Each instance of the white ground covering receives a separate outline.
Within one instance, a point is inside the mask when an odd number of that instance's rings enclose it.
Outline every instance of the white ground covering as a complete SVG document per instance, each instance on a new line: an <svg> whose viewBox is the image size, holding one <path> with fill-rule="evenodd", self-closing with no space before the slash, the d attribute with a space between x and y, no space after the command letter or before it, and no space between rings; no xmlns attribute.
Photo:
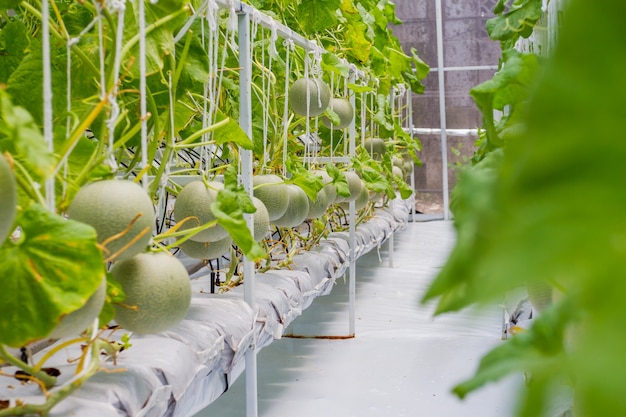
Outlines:
<svg viewBox="0 0 626 417"><path fill-rule="evenodd" d="M461 401L450 393L451 386L472 375L482 355L501 341L502 311L497 307L480 312L465 312L433 318L433 305L421 306L419 300L433 276L442 265L454 241L454 233L450 222L410 223L405 230L394 234L393 268L389 267L388 243L383 246L381 263L375 250L360 258L357 264L356 338L343 340L283 338L262 349L258 356L259 416L264 417L391 417L395 416L462 417L505 417L513 415L514 397L521 378L513 378L484 388ZM316 298L312 305L289 326L286 333L309 335L345 335L348 331L348 285L339 278L330 295ZM244 380L243 374L226 393L195 417L241 417L246 415Z"/></svg>

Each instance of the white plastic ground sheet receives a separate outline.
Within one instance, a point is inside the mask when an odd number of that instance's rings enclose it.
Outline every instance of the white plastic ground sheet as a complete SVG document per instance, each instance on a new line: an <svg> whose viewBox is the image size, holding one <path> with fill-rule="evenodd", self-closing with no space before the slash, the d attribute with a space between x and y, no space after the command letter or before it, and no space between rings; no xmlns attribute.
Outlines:
<svg viewBox="0 0 626 417"><path fill-rule="evenodd" d="M130 348L120 353L115 364L103 357L102 367L114 372L99 372L82 387L52 409L50 417L85 416L111 417L126 416L146 417L169 416L192 416L220 397L244 370L244 355L255 339L258 350L282 337L287 326L312 304L316 297L330 294L337 279L344 274L349 265L349 237L347 233L333 233L311 251L295 256L290 269L274 270L257 274L255 284L256 312L243 301L243 287L239 286L223 294L210 294L211 278L206 272L192 275L193 298L190 310L186 318L175 329L155 335L132 335ZM396 199L388 207L377 210L374 217L357 228L357 257L379 246L394 232L405 228L409 218L410 202ZM0 381L0 400L10 400L12 405L19 400L29 403L42 403L43 399L38 386L3 377ZM69 360L80 357L79 346L74 345L51 356L45 366L58 368L61 372L60 387L74 375L76 363ZM11 367L3 367L2 372L12 375L16 369ZM33 357L36 362L47 350L43 350ZM124 332L118 330L111 338L119 338Z"/></svg>
<svg viewBox="0 0 626 417"><path fill-rule="evenodd" d="M331 294L315 299L312 305L286 329L284 337L261 350L258 357L258 413L261 417L511 417L522 379L519 375L484 387L461 401L451 393L452 387L472 375L483 355L502 342L502 308L494 305L480 310L470 310L434 317L434 304L420 305L420 300L432 279L443 264L455 240L451 222L441 221L423 222L417 221L394 235L393 268L389 263L389 242L382 246L379 255L375 249L358 259L356 271L356 322L354 338L344 339L335 338L348 333L348 283L338 278ZM195 417L245 417L245 377L240 377L225 394ZM303 336L327 336L327 338L289 338L288 334ZM428 216L418 216L418 221Z"/></svg>

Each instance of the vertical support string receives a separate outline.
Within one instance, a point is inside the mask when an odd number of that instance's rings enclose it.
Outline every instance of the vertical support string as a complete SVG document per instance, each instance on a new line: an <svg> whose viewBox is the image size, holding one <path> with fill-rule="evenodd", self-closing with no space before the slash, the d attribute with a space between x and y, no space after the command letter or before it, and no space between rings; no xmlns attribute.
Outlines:
<svg viewBox="0 0 626 417"><path fill-rule="evenodd" d="M148 164L147 155L148 155L147 122L147 104L146 91L147 93L146 76L147 71L146 66L146 36L145 19L144 0L138 0L139 28L139 56L140 78L140 109L141 131L141 161L142 169L146 168ZM146 176L143 176L141 180L144 189L147 189L148 183Z"/></svg>
<svg viewBox="0 0 626 417"><path fill-rule="evenodd" d="M286 175L286 161L288 149L287 147L288 137L289 105L290 70L290 53L294 46L293 40L286 39L284 43L286 51L285 64L285 92L284 96L285 98L283 114L283 144L282 167L282 174L284 178Z"/></svg>

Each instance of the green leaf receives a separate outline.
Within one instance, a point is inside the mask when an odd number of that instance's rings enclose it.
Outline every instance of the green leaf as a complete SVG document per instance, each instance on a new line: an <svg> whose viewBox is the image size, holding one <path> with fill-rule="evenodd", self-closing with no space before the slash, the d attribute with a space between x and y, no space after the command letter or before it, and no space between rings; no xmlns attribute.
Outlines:
<svg viewBox="0 0 626 417"><path fill-rule="evenodd" d="M338 75L345 77L349 76L349 65L345 62L341 60L334 54L330 52L322 54L322 61L321 65L323 70L327 72L332 72Z"/></svg>
<svg viewBox="0 0 626 417"><path fill-rule="evenodd" d="M430 67L419 57L415 48L411 48L411 53L413 64L416 70L416 74L417 78L421 80L427 76L430 72Z"/></svg>
<svg viewBox="0 0 626 417"><path fill-rule="evenodd" d="M45 178L51 175L53 172L55 161L53 154L49 151L42 134L29 112L22 107L13 104L9 95L4 90L0 89L0 149L4 151L8 150L20 160L24 161L30 171L37 174L38 178Z"/></svg>
<svg viewBox="0 0 626 417"><path fill-rule="evenodd" d="M300 162L296 161L289 157L288 156L286 163L286 167L291 176L288 182L297 185L304 190L310 200L315 202L318 192L322 189L324 185L321 177L306 169Z"/></svg>
<svg viewBox="0 0 626 417"><path fill-rule="evenodd" d="M26 54L29 46L29 38L24 23L18 20L7 22L7 24L0 31L0 84L6 84L10 76L19 65ZM15 8L19 2L16 2ZM2 8L1 4L0 9Z"/></svg>
<svg viewBox="0 0 626 417"><path fill-rule="evenodd" d="M520 36L526 38L531 34L536 23L542 15L542 0L525 0L522 2L517 2L506 12L488 20L486 26L488 32L491 39L505 42L512 46ZM503 11L503 3L499 3L495 6L497 11Z"/></svg>
<svg viewBox="0 0 626 417"><path fill-rule="evenodd" d="M0 0L0 10L2 10L17 9L20 3L20 0Z"/></svg>
<svg viewBox="0 0 626 417"><path fill-rule="evenodd" d="M56 326L61 316L80 308L95 291L104 278L105 270L102 254L97 245L96 232L92 227L51 213L41 206L34 204L24 211L16 221L21 229L21 236L17 242L7 241L0 249L0 280L2 287L0 294L0 343L15 347L22 346L34 340L46 337Z"/></svg>
<svg viewBox="0 0 626 417"><path fill-rule="evenodd" d="M344 174L336 166L332 164L326 165L326 170L328 174L332 179L332 183L335 187L337 191L337 194L343 197L350 197L350 192L348 184Z"/></svg>
<svg viewBox="0 0 626 417"><path fill-rule="evenodd" d="M568 326L577 319L578 314L570 302L564 302L545 311L537 318L529 329L523 330L488 353L481 360L479 366L474 376L454 387L453 392L462 399L469 393L490 382L496 381L510 374L522 372L528 372L533 375L533 379L544 378L557 370L562 372L568 365L563 343L563 337ZM534 404L540 408L540 404Z"/></svg>
<svg viewBox="0 0 626 417"><path fill-rule="evenodd" d="M234 119L230 118L226 124L214 130L214 139L217 145L222 145L227 143L239 145L244 149L251 150L254 148L254 144L240 126ZM214 121L217 123L226 119L227 117L224 113L218 110Z"/></svg>
<svg viewBox="0 0 626 417"><path fill-rule="evenodd" d="M298 19L307 34L313 34L329 28L335 25L338 19L336 11L341 7L341 0L307 0L300 2L297 7Z"/></svg>

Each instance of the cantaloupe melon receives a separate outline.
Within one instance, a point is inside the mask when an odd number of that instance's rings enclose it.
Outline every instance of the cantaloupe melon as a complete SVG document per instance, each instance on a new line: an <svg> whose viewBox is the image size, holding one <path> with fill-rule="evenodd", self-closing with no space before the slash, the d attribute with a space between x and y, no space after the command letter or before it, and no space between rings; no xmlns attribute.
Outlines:
<svg viewBox="0 0 626 417"><path fill-rule="evenodd" d="M180 243L179 247L189 257L197 259L215 259L226 253L230 248L233 241L230 235L229 235L222 239L214 242L198 242L190 239Z"/></svg>
<svg viewBox="0 0 626 417"><path fill-rule="evenodd" d="M315 201L309 200L309 210L306 217L307 220L315 219L320 217L324 215L330 203L329 197L325 186L317 193Z"/></svg>
<svg viewBox="0 0 626 417"><path fill-rule="evenodd" d="M331 94L328 86L323 80L315 78L300 78L293 83L289 90L288 97L290 108L296 113L300 115L313 117L318 116L324 112L328 106ZM309 91L309 98L307 106L307 87Z"/></svg>
<svg viewBox="0 0 626 417"><path fill-rule="evenodd" d="M219 182L209 182L207 187L202 181L193 181L184 186L176 198L174 209L174 217L177 223L188 217L195 217L199 220L191 219L186 221L180 230L184 230L200 226L216 220L210 208L211 204L216 201L219 190L223 188L223 184ZM215 242L224 239L228 234L226 230L220 225L216 225L193 235L190 239L197 242Z"/></svg>
<svg viewBox="0 0 626 417"><path fill-rule="evenodd" d="M256 208L256 212L253 214L254 226L254 230L253 234L254 240L258 242L262 240L267 234L270 226L270 220L268 210L260 199L253 197L253 203Z"/></svg>
<svg viewBox="0 0 626 417"><path fill-rule="evenodd" d="M363 183L360 177L355 172L351 171L346 171L344 173L350 192L350 196L344 197L338 196L336 202L349 202L357 199L361 192L363 187Z"/></svg>
<svg viewBox="0 0 626 417"><path fill-rule="evenodd" d="M301 224L305 220L309 210L309 200L303 189L294 184L288 184L287 186L289 198L287 209L281 217L273 221L276 226L283 227L295 227Z"/></svg>
<svg viewBox="0 0 626 417"><path fill-rule="evenodd" d="M324 185L324 189L327 195L328 199L328 203L331 204L335 203L337 199L337 192L335 187L332 183L332 179L328 173L324 170L313 170L314 174L322 177L322 181Z"/></svg>
<svg viewBox="0 0 626 417"><path fill-rule="evenodd" d="M2 244L12 230L13 223L16 217L17 195L16 181L12 170L3 154L0 153L0 245Z"/></svg>
<svg viewBox="0 0 626 417"><path fill-rule="evenodd" d="M157 333L173 328L186 316L190 305L191 297L191 288L188 274L185 267L176 257L164 252L156 253L141 253L129 259L116 263L111 271L113 278L120 283L126 297L122 305L114 305L116 311L115 320L124 329L141 334Z"/></svg>
<svg viewBox="0 0 626 417"><path fill-rule="evenodd" d="M90 296L82 307L62 317L59 323L48 337L54 339L58 339L71 336L78 336L93 323L95 319L100 313L104 304L106 293L106 278L104 278L94 294Z"/></svg>
<svg viewBox="0 0 626 417"><path fill-rule="evenodd" d="M328 107L336 113L339 117L339 123L335 124L331 119L325 116L322 118L322 122L327 128L332 129L343 129L349 126L354 118L354 110L352 105L348 99L342 98L331 98Z"/></svg>
<svg viewBox="0 0 626 417"><path fill-rule="evenodd" d="M404 172L403 171L400 167L394 165L392 168L392 174L395 176L399 176L400 178L404 178L405 176Z"/></svg>
<svg viewBox="0 0 626 417"><path fill-rule="evenodd" d="M363 146L374 160L381 160L384 155L385 155L386 151L386 144L384 140L380 138L371 138L365 140Z"/></svg>
<svg viewBox="0 0 626 417"><path fill-rule="evenodd" d="M263 202L268 212L270 221L276 220L283 216L287 210L289 198L288 190L285 183L279 176L272 174L267 174L265 175L255 175L253 178L253 187L254 185L253 195Z"/></svg>
<svg viewBox="0 0 626 417"><path fill-rule="evenodd" d="M362 184L358 195L356 199L354 199L355 203L355 210L361 210L366 206L369 201L370 194L366 186L364 181L359 178ZM349 210L349 200L339 203L340 207L345 210Z"/></svg>
<svg viewBox="0 0 626 417"><path fill-rule="evenodd" d="M134 239L138 239L129 246L115 258L116 262L127 259L145 250L150 241L155 223L155 212L152 201L146 192L140 185L128 180L117 180L113 179L99 181L86 185L77 192L67 211L69 218L91 225L96 230L99 244L106 241L105 250L105 258L112 256L130 243ZM113 240L107 241L111 237L121 233L135 220L129 231L122 236Z"/></svg>

